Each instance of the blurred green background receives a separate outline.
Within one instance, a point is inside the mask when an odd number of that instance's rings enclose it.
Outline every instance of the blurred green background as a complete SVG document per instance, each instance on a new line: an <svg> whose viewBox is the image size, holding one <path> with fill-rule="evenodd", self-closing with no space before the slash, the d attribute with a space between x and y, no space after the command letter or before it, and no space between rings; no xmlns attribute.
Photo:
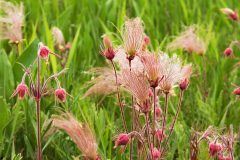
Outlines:
<svg viewBox="0 0 240 160"><path fill-rule="evenodd" d="M104 59L99 53L103 33L118 33L127 17L141 17L144 22L146 34L151 38L151 50L161 50L166 51L166 45L187 26L195 24L199 27L199 34L208 44L208 48L204 57L194 54L190 55L179 50L174 52L182 58L184 62L193 64L194 72L189 88L184 96L183 105L171 142L170 153L166 159L178 159L182 160L189 159L189 143L191 127L199 131L205 130L210 124L222 128L233 124L235 132L238 132L240 121L240 110L238 98L232 94L233 88L232 83L240 85L240 74L238 64L240 55L238 48L234 48L234 58L226 58L223 54L224 49L234 40L239 39L239 22L233 22L220 12L220 8L227 7L240 10L239 0L153 0L109 0L105 1L99 0L14 0L10 2L18 3L23 2L25 9L24 41L18 48L7 41L0 41L0 159L18 159L22 156L24 160L34 159L36 152L36 126L35 105L33 100L29 98L19 101L9 98L16 86L20 81L23 73L20 67L16 62L20 62L27 66L33 62L37 54L37 43L42 41L53 50L53 41L51 30L52 26L57 26L63 31L65 39L73 44L65 67L69 68L68 72L60 78L62 85L74 98L63 104L55 103L54 96L44 98L41 110L42 126L42 144L44 159L49 160L73 159L81 154L69 137L63 132L58 132L51 135L45 135L48 128L44 126L52 114L57 114L61 111L70 111L81 121L89 123L95 131L99 147L99 152L104 159L127 159L128 151L122 154L113 149L112 138L118 133L122 131L119 109L116 104L115 94L104 98L100 96L88 98L83 98L86 88L86 83L91 77L86 71L94 67L107 65ZM58 61L51 56L50 66L43 65L46 76L63 69ZM177 98L173 97L170 106L169 112L172 117L176 110ZM200 152L200 159L209 159L206 144ZM240 151L239 142L236 142L235 153L236 159L240 159ZM131 117L126 108L126 118ZM114 42L119 43L117 37Z"/></svg>

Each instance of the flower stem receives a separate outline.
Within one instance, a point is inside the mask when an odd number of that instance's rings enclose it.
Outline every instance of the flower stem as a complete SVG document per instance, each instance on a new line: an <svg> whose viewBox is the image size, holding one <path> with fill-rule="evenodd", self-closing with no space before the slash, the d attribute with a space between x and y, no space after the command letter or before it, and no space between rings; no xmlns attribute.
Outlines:
<svg viewBox="0 0 240 160"><path fill-rule="evenodd" d="M35 98L36 102L36 106L37 108L36 107L37 112L36 110L37 120L37 160L41 160L41 134L40 119L40 103L41 99L40 84L40 58L38 55L37 62L38 71L37 80L37 94Z"/></svg>
<svg viewBox="0 0 240 160"><path fill-rule="evenodd" d="M135 112L134 105L134 101L133 96L131 97L132 103L132 131L134 131L134 121L135 119L134 116L135 118L134 113ZM133 141L131 141L130 144L130 160L132 160L132 156L133 146ZM129 67L131 73L131 61L129 58Z"/></svg>
<svg viewBox="0 0 240 160"><path fill-rule="evenodd" d="M118 80L117 75L116 68L113 61L111 61L114 71L115 75L115 79L117 88L117 95L118 101L120 108L121 115L124 127L125 132L127 132L127 127L125 118L124 114L123 107L120 97L120 93L118 84Z"/></svg>
<svg viewBox="0 0 240 160"><path fill-rule="evenodd" d="M173 122L171 126L170 132L166 140L164 145L163 149L164 151L169 140L171 135L172 135L176 121L180 112L181 105L182 103L182 99L184 91L182 89L180 92L180 96L177 110L176 114L175 114Z"/></svg>
<svg viewBox="0 0 240 160"><path fill-rule="evenodd" d="M164 113L163 117L164 116L163 118L162 125L162 136L164 133L166 122L167 111L168 105L168 93L165 93L165 100ZM161 147L162 138L159 142L159 147Z"/></svg>
<svg viewBox="0 0 240 160"><path fill-rule="evenodd" d="M153 87L153 91L154 95L153 99L154 103L154 109L153 122L153 146L155 146L155 124L156 116L155 118L156 114L156 98L155 87Z"/></svg>
<svg viewBox="0 0 240 160"><path fill-rule="evenodd" d="M150 130L149 123L148 113L145 114L146 119L146 123L147 135L147 139L149 147L150 153L150 158L151 156L153 160L152 150L151 145Z"/></svg>

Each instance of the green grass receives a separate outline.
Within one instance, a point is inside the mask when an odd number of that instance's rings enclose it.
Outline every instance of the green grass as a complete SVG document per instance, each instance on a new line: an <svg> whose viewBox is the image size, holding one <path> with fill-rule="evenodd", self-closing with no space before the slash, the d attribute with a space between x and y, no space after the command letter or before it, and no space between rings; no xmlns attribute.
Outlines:
<svg viewBox="0 0 240 160"><path fill-rule="evenodd" d="M205 56L203 57L194 54L190 55L181 51L175 51L185 62L192 63L194 68L194 75L191 79L191 83L184 97L183 106L171 142L172 147L168 159L189 159L189 137L191 128L201 131L212 125L223 127L233 124L235 132L239 130L240 118L239 100L231 93L234 88L230 83L240 84L240 75L239 68L234 66L239 60L239 50L234 48L235 58L225 58L222 53L231 41L239 39L240 29L239 23L233 23L218 11L223 7L228 7L240 10L240 4L238 0L173 0L151 1L141 0L137 1L131 0L110 0L104 1L90 0L23 0L26 16L26 24L24 28L24 41L21 45L18 57L16 46L11 45L6 41L0 41L0 159L18 159L20 152L25 159L34 159L36 150L35 105L33 99L26 99L22 101L17 101L9 98L14 89L21 79L23 73L20 67L16 62L20 62L28 66L33 62L37 54L37 45L40 40L53 50L53 41L50 28L57 25L63 32L66 40L72 42L72 46L67 64L68 72L60 78L63 86L74 98L69 100L64 104L54 104L54 98L44 98L41 110L42 125L48 120L52 114L57 114L59 110L72 112L80 121L85 121L94 128L99 146L99 153L106 159L127 159L128 153L118 154L119 150L114 150L112 139L114 135L122 131L119 109L114 95L108 97L101 101L102 97L87 98L83 99L83 95L86 90L85 84L91 77L85 73L88 69L98 66L104 66L105 62L99 53L101 37L104 33L115 32L121 28L126 17L140 17L144 20L146 34L151 38L151 49L165 51L167 43L187 26L194 24L198 25L200 29L199 34L209 45ZM61 159L67 160L81 154L69 137L64 132L58 132L48 137L44 136L46 128L43 127L42 132L43 139L42 144L44 159L48 160ZM50 66L45 66L45 74L49 75L62 69L55 57L51 57ZM174 98L168 111L172 116L176 111L176 101ZM235 159L240 159L240 148L238 142L235 151ZM209 158L206 151L200 153L201 157ZM204 67L206 65L206 80L203 79ZM14 0L17 4L20 0ZM115 39L118 44L119 39ZM203 94L207 90L207 95Z"/></svg>

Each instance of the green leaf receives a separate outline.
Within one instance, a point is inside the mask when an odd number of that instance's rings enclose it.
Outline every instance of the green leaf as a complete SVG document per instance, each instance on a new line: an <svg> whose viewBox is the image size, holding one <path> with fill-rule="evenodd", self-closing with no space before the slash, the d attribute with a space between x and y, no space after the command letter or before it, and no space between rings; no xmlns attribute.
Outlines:
<svg viewBox="0 0 240 160"><path fill-rule="evenodd" d="M7 125L9 121L10 115L9 107L5 100L4 101L3 97L0 97L0 118L1 116L0 125L0 144L3 138L3 131L4 129Z"/></svg>
<svg viewBox="0 0 240 160"><path fill-rule="evenodd" d="M0 85L0 96L2 96L6 99L8 99L11 95L14 89L14 77L13 75L11 63L10 63L7 55L4 50L1 50L0 53Z"/></svg>
<svg viewBox="0 0 240 160"><path fill-rule="evenodd" d="M26 48L21 55L17 60L17 62L21 63L26 66L28 67L29 65L33 63L37 56L38 45L39 41L36 39L32 41ZM21 66L17 63L15 63L13 67L13 69L15 80L16 82L20 82L23 75L23 71Z"/></svg>
<svg viewBox="0 0 240 160"><path fill-rule="evenodd" d="M73 41L71 50L70 50L68 58L66 65L66 68L70 68L69 67L73 59L74 53L76 53L78 38L79 40L80 30L81 26L79 26Z"/></svg>

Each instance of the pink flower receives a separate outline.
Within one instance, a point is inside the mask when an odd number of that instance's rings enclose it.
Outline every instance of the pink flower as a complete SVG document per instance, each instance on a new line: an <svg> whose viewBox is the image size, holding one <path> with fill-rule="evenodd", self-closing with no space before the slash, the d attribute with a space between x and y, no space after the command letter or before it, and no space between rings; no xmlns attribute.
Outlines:
<svg viewBox="0 0 240 160"><path fill-rule="evenodd" d="M210 143L209 144L209 153L211 157L215 157L222 149L222 145L220 143L212 142Z"/></svg>
<svg viewBox="0 0 240 160"><path fill-rule="evenodd" d="M235 21L237 21L239 17L237 12L232 10L233 9L227 8L222 8L221 11L225 14L231 19Z"/></svg>
<svg viewBox="0 0 240 160"><path fill-rule="evenodd" d="M112 43L109 38L108 36L107 38L106 34L104 37L103 35L103 41L104 47L100 53L106 58L111 61L112 61L115 56L115 54L116 54L112 45Z"/></svg>
<svg viewBox="0 0 240 160"><path fill-rule="evenodd" d="M160 107L156 107L155 111L155 115L157 120L161 120L160 119L162 115L162 111Z"/></svg>
<svg viewBox="0 0 240 160"><path fill-rule="evenodd" d="M13 97L17 95L18 94L19 99L23 99L28 92L28 86L27 88L26 84L24 84L23 82L19 84L14 92L11 97Z"/></svg>
<svg viewBox="0 0 240 160"><path fill-rule="evenodd" d="M162 129L159 129L155 131L155 137L156 137L158 141L161 141L165 138L165 134Z"/></svg>
<svg viewBox="0 0 240 160"><path fill-rule="evenodd" d="M192 65L190 64L186 65L185 65L182 70L182 77L180 81L179 86L181 90L185 90L188 86L189 84L189 80L192 73Z"/></svg>
<svg viewBox="0 0 240 160"><path fill-rule="evenodd" d="M233 94L238 95L240 95L240 87L236 88L233 92Z"/></svg>
<svg viewBox="0 0 240 160"><path fill-rule="evenodd" d="M39 44L38 55L44 60L48 61L49 56L50 52L49 48L42 43L40 42Z"/></svg>
<svg viewBox="0 0 240 160"><path fill-rule="evenodd" d="M144 30L142 20L139 18L133 18L135 19L130 19L125 22L123 32L123 47L127 55L129 60L132 60L139 51L141 51L143 44L144 34Z"/></svg>
<svg viewBox="0 0 240 160"><path fill-rule="evenodd" d="M159 68L160 73L158 74L162 75L159 77L163 77L159 83L160 88L163 92L168 93L170 92L175 85L175 84L179 82L182 76L182 68L180 59L175 55L174 56L170 58L167 54L161 54L159 58L160 64L160 70Z"/></svg>
<svg viewBox="0 0 240 160"><path fill-rule="evenodd" d="M63 130L71 137L73 141L77 146L82 153L84 157L85 157L92 160L99 160L100 158L98 154L97 153L97 145L96 140L94 135L88 126L89 125L83 125L78 122L74 117L73 115L69 113L65 113L65 114L55 117L52 120L52 126Z"/></svg>
<svg viewBox="0 0 240 160"><path fill-rule="evenodd" d="M152 151L152 156L154 160L158 160L160 158L161 154L159 150L155 147L153 149L152 147L151 153Z"/></svg>
<svg viewBox="0 0 240 160"><path fill-rule="evenodd" d="M233 53L233 52L232 48L229 47L225 49L224 54L224 55L228 57L232 55Z"/></svg>
<svg viewBox="0 0 240 160"><path fill-rule="evenodd" d="M157 54L147 52L147 53L141 55L141 60L143 64L145 72L146 72L148 78L149 84L150 82L151 87L157 87L158 85L158 83L161 77L160 72L160 63L158 55L155 55Z"/></svg>
<svg viewBox="0 0 240 160"><path fill-rule="evenodd" d="M177 37L166 47L171 50L182 49L190 53L194 52L200 55L203 55L206 51L206 45L203 40L200 39L195 32L196 28L197 27L191 26L189 27Z"/></svg>
<svg viewBox="0 0 240 160"><path fill-rule="evenodd" d="M115 140L115 144L114 148L118 147L119 146L123 146L127 145L130 140L130 139L129 135L125 133L120 133L122 134L119 134Z"/></svg>
<svg viewBox="0 0 240 160"><path fill-rule="evenodd" d="M143 41L142 51L144 51L148 48L147 47L150 43L150 38L146 35L145 35L143 40L144 42Z"/></svg>
<svg viewBox="0 0 240 160"><path fill-rule="evenodd" d="M18 43L22 41L22 28L24 25L24 8L22 3L19 5L15 5L10 2L2 1L0 1L0 10L4 13L1 17L0 15L0 39L7 39L12 43Z"/></svg>
<svg viewBox="0 0 240 160"><path fill-rule="evenodd" d="M66 93L65 89L61 88L59 88L55 90L55 95L60 102L65 102L66 98Z"/></svg>

